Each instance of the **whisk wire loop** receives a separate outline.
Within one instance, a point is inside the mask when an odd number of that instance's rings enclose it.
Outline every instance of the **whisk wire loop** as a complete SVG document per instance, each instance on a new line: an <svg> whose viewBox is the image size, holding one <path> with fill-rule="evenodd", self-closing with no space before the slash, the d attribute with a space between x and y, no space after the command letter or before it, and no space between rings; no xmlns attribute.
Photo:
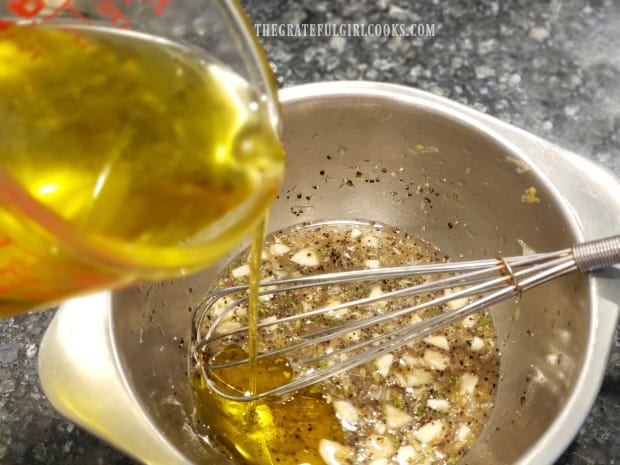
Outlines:
<svg viewBox="0 0 620 465"><path fill-rule="evenodd" d="M247 301L247 296L230 299L229 296L247 290L246 285L216 290L210 294L202 307L198 327L206 323L204 319L222 299L226 299L224 307L211 323L204 337L198 337L194 355L202 367L208 386L218 394L231 400L250 401L273 395L283 395L311 385L356 367L474 314L512 296L517 296L534 287L576 270L589 271L596 268L620 263L620 235L609 238L553 252L511 257L447 263L423 264L371 270L360 270L301 277L260 283L260 296L270 296L311 288L362 282L402 279L423 276L426 280L385 293L286 315L263 319L258 325L259 329L273 328L280 330L288 325L307 326L310 331L287 338L281 347L275 347L258 355L258 360L275 356L294 357L298 375L286 384L258 393L232 393L221 389L211 375L218 370L248 364L248 358L218 364L212 359L223 342L248 336L246 326L220 332L220 327L230 313ZM320 319L340 310L365 307L407 297L419 298L412 304L367 313L357 319L338 322L325 326ZM399 321L406 317L411 319L387 332L379 331L364 338L357 338L367 328L381 328L386 321ZM307 349L333 340L346 341L320 354ZM441 309L440 313L423 318L417 317L430 309Z"/></svg>

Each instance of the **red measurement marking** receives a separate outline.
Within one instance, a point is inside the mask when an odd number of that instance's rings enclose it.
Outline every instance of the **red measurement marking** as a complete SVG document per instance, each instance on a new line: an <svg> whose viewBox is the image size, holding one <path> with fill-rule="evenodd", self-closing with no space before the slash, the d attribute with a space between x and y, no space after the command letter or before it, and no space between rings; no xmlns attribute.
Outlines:
<svg viewBox="0 0 620 465"><path fill-rule="evenodd" d="M38 260L41 263L48 261L47 257L30 248L22 242L22 243L14 241L11 237L4 235L0 235L0 248L12 246L18 251L19 256L22 260L28 258L30 262L34 262ZM0 266L6 266L8 260L9 262L14 259L9 254L5 252L0 257Z"/></svg>
<svg viewBox="0 0 620 465"><path fill-rule="evenodd" d="M72 5L72 0L66 0L65 2L49 14L44 17L44 21L53 19L56 16L63 11L67 11L80 20L85 23L89 24L90 22L84 15Z"/></svg>
<svg viewBox="0 0 620 465"><path fill-rule="evenodd" d="M43 0L12 0L7 4L7 8L14 13L24 18L32 18L39 14L44 8L45 4Z"/></svg>
<svg viewBox="0 0 620 465"><path fill-rule="evenodd" d="M6 266L0 267L0 293L8 293L16 291L21 291L29 287L36 287L44 284L41 278L31 273L32 268L31 264L20 258L14 257L7 262Z"/></svg>
<svg viewBox="0 0 620 465"><path fill-rule="evenodd" d="M97 13L104 18L109 19L111 25L121 28L130 28L130 23L122 12L118 8L115 4L113 0L98 0L97 9Z"/></svg>
<svg viewBox="0 0 620 465"><path fill-rule="evenodd" d="M0 19L0 30L2 30L6 29L11 26L15 24L15 22L13 21L8 20Z"/></svg>
<svg viewBox="0 0 620 465"><path fill-rule="evenodd" d="M171 0L147 0L147 3L151 4L155 4L154 6L154 10L157 15L161 15L164 11L167 6L171 4Z"/></svg>
<svg viewBox="0 0 620 465"><path fill-rule="evenodd" d="M22 17L23 18L30 19L36 16L43 11L46 6L44 0L12 0L7 4L7 8L12 12ZM67 11L77 18L86 23L89 23L88 19L79 12L72 4L72 0L66 0L65 2L43 18L44 21L49 20L55 17L62 11ZM0 23L0 28L7 28L12 22L3 20Z"/></svg>
<svg viewBox="0 0 620 465"><path fill-rule="evenodd" d="M116 5L114 0L97 0L97 6L96 11L102 17L109 20L111 25L121 28L131 28L130 22L124 14ZM45 9L46 5L44 0L10 0L6 6L10 11L23 18L30 19L38 15ZM61 5L43 18L43 21L51 20L63 11L68 12L83 22L89 24L90 22L78 9L74 7L71 0L65 0ZM173 0L145 0L148 4L153 6L153 10L157 15L161 15ZM0 20L0 30L5 29L10 26L14 22L5 20ZM134 0L124 0L124 5L131 5Z"/></svg>

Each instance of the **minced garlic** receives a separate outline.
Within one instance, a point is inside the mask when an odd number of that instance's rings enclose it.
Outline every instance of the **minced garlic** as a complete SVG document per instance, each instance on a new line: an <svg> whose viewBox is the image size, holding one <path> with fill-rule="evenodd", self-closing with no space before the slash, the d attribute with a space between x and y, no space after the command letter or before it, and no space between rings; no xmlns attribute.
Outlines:
<svg viewBox="0 0 620 465"><path fill-rule="evenodd" d="M525 190L523 194L521 196L521 202L526 203L540 203L541 199L537 196L537 191L535 187L529 187L529 188Z"/></svg>

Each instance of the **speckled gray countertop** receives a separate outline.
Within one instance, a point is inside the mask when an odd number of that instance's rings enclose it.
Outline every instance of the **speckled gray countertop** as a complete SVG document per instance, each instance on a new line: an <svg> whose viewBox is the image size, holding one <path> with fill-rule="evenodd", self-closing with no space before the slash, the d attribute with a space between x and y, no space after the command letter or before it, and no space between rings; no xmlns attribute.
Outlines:
<svg viewBox="0 0 620 465"><path fill-rule="evenodd" d="M281 87L322 80L363 79L405 84L445 96L495 116L599 162L620 176L620 3L616 0L477 1L403 0L295 0L247 0L245 4L254 23L428 23L437 25L435 37L340 38L326 37L262 37ZM36 370L37 350L43 332L53 315L51 310L0 321L0 464L127 465L134 462L55 414L40 390ZM590 415L575 440L555 465L610 465L620 463L620 342L617 337L601 391Z"/></svg>

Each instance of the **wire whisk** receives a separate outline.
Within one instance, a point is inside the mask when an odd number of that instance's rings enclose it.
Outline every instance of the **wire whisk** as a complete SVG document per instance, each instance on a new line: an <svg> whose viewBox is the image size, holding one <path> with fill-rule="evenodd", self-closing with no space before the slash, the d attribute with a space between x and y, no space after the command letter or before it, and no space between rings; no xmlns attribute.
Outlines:
<svg viewBox="0 0 620 465"><path fill-rule="evenodd" d="M220 289L211 292L200 310L201 318L197 325L209 326L207 332L196 342L195 353L209 388L225 398L237 401L250 401L269 396L283 395L309 386L361 365L487 308L492 305L573 271L588 272L620 263L620 235L578 244L570 248L553 252L503 258L443 263L437 263L321 274L260 283L260 300L280 299L286 302L286 311L277 315L262 315L258 326L261 336L272 335L263 340L258 360L287 360L295 374L288 380L255 392L241 392L222 385L220 371L249 364L247 356L223 360L217 357L224 347L243 347L248 337L248 327L231 324L231 317L244 311L248 296L234 296L246 290L246 285ZM316 309L294 304L303 296L316 289L330 287L340 297L346 294L344 285L381 282L397 280L402 283L398 289L361 298L339 301Z"/></svg>

